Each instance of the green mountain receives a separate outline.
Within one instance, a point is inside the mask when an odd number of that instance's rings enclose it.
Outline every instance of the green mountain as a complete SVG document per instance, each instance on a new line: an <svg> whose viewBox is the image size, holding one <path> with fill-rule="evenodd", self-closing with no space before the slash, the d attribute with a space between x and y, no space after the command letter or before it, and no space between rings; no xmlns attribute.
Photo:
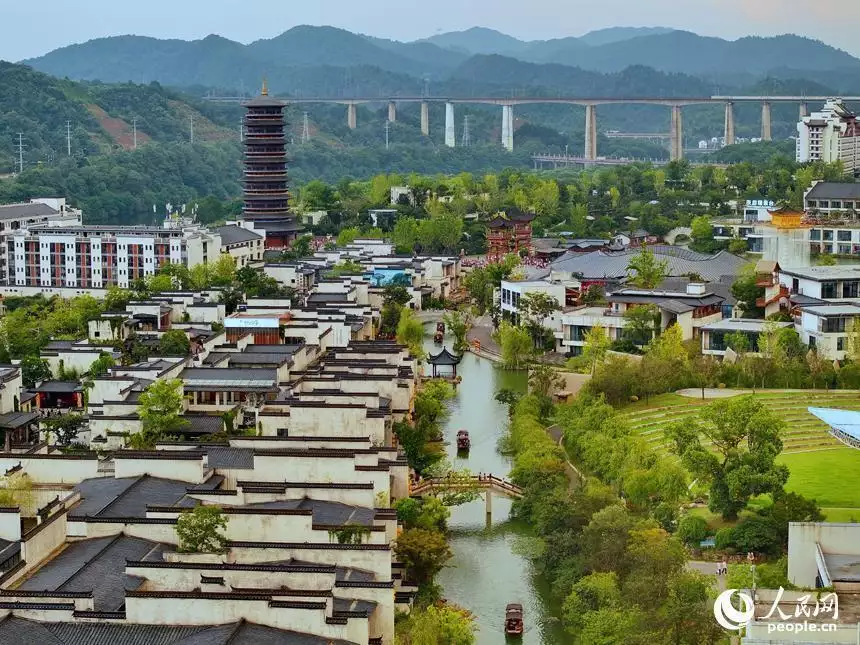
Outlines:
<svg viewBox="0 0 860 645"><path fill-rule="evenodd" d="M157 84L145 85L105 85L93 82L81 83L57 79L24 66L0 61L0 84L4 89L0 94L0 174L12 171L18 162L16 147L19 132L23 135L25 168L54 161L68 155L67 123L70 127L72 156L78 158L133 147L135 119L139 146L151 142L187 141L190 137L190 125L193 118L196 141L218 141L238 137L208 104L200 104Z"/></svg>
<svg viewBox="0 0 860 645"><path fill-rule="evenodd" d="M860 70L860 60L847 53L815 40L793 35L785 35L768 38L748 37L733 41L701 36L686 31L672 31L668 33L636 37L595 47L583 48L580 40L575 46L548 53L541 49L530 49L529 58L543 62L553 62L601 71L618 71L632 64L640 64L664 71L698 75L719 73L724 74L749 73L763 75L775 68L783 67L810 72L818 70L839 69Z"/></svg>
<svg viewBox="0 0 860 645"><path fill-rule="evenodd" d="M427 42L442 48L470 54L494 54L498 53L513 54L527 47L528 43L498 31L482 27L473 27L468 30L448 32L435 35L418 42Z"/></svg>
<svg viewBox="0 0 860 645"><path fill-rule="evenodd" d="M591 46L599 46L631 39L636 37L665 34L674 31L674 29L663 27L611 27L603 29L594 30L580 37L579 40L584 43Z"/></svg>

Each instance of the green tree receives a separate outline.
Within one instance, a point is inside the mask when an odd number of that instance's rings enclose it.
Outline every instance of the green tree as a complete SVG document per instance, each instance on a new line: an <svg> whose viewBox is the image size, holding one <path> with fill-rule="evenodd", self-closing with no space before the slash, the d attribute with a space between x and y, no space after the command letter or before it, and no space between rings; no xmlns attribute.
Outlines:
<svg viewBox="0 0 860 645"><path fill-rule="evenodd" d="M359 228L355 227L345 228L340 231L337 237L336 242L339 247L348 246L356 239L361 236L361 232Z"/></svg>
<svg viewBox="0 0 860 645"><path fill-rule="evenodd" d="M558 311L562 308L555 298L546 293L540 292L532 292L524 295L520 300L518 308L521 313L525 318L526 326L531 336L536 348L540 348L544 333L544 325L546 318L550 317L554 312Z"/></svg>
<svg viewBox="0 0 860 645"><path fill-rule="evenodd" d="M709 508L714 512L720 512L725 519L735 519L753 495L781 492L788 477L788 468L775 462L782 449L781 433L785 424L760 402L749 396L714 401L703 409L698 420L674 424L667 429L666 436L672 443L672 449L695 477L710 484ZM702 443L703 437L708 445Z"/></svg>
<svg viewBox="0 0 860 645"><path fill-rule="evenodd" d="M833 255L829 254L820 254L816 259L816 266L833 266L837 264L837 260Z"/></svg>
<svg viewBox="0 0 860 645"><path fill-rule="evenodd" d="M507 369L523 369L532 357L534 350L532 339L528 332L507 322L503 322L493 336L500 347L502 365Z"/></svg>
<svg viewBox="0 0 860 645"><path fill-rule="evenodd" d="M700 543L707 535L708 528L707 523L704 518L694 515L686 515L681 520L678 526L677 537L690 546L697 547Z"/></svg>
<svg viewBox="0 0 860 645"><path fill-rule="evenodd" d="M317 180L312 180L303 186L300 195L302 207L306 211L322 210L327 211L335 210L338 205L337 195L334 189L323 181Z"/></svg>
<svg viewBox="0 0 860 645"><path fill-rule="evenodd" d="M180 432L189 424L182 416L184 409L182 391L182 383L179 379L156 380L140 394L138 405L138 415L142 423L141 431L132 435L129 439L130 446L135 449L152 449L157 441L162 440L171 434Z"/></svg>
<svg viewBox="0 0 860 645"><path fill-rule="evenodd" d="M628 281L631 285L642 288L651 289L655 288L664 281L668 274L668 260L662 260L658 261L652 251L646 247L643 247L639 254L632 256L628 264L627 271Z"/></svg>
<svg viewBox="0 0 860 645"><path fill-rule="evenodd" d="M159 342L159 353L164 356L188 356L191 348L190 341L184 330L178 329L171 329L164 333Z"/></svg>
<svg viewBox="0 0 860 645"><path fill-rule="evenodd" d="M450 604L439 606L432 605L425 608L414 607L407 618L397 623L396 645L474 645L475 641L472 617L466 611L458 609Z"/></svg>
<svg viewBox="0 0 860 645"><path fill-rule="evenodd" d="M759 318L763 316L763 309L757 306L756 302L759 298L763 298L765 293L765 289L756 285L757 279L753 265L746 265L741 271L738 277L733 284L731 290L733 295L737 301L737 305L747 317L755 317Z"/></svg>
<svg viewBox="0 0 860 645"><path fill-rule="evenodd" d="M418 528L403 530L394 545L394 551L400 561L405 566L407 579L422 585L430 583L436 575L453 555L444 534L437 531L430 531Z"/></svg>
<svg viewBox="0 0 860 645"><path fill-rule="evenodd" d="M88 371L90 376L94 378L106 375L110 369L116 364L111 354L107 352L100 352L99 357L91 365Z"/></svg>
<svg viewBox="0 0 860 645"><path fill-rule="evenodd" d="M425 353L423 348L424 330L422 323L417 318L412 310L404 308L401 311L399 320L397 326L397 342L408 347L411 354L421 360L423 359Z"/></svg>
<svg viewBox="0 0 860 645"><path fill-rule="evenodd" d="M109 312L124 312L128 303L131 299L131 293L127 290L114 285L107 288L107 290L104 301L105 310Z"/></svg>
<svg viewBox="0 0 860 645"><path fill-rule="evenodd" d="M226 530L228 518L219 506L198 505L190 512L181 512L176 525L176 532L179 539L179 551L185 553L223 553L226 549L227 539L224 532Z"/></svg>
<svg viewBox="0 0 860 645"><path fill-rule="evenodd" d="M706 253L713 252L715 243L714 236L713 227L708 216L703 215L692 218L691 226L692 232L691 236L693 241L692 248L697 251Z"/></svg>
<svg viewBox="0 0 860 645"><path fill-rule="evenodd" d="M624 335L637 346L642 347L646 346L659 331L660 327L661 315L660 311L655 305L649 304L645 304L626 308L622 315L625 322L624 327Z"/></svg>
<svg viewBox="0 0 860 645"><path fill-rule="evenodd" d="M80 432L86 424L85 418L80 414L66 414L56 417L50 417L43 420L42 425L46 432L54 435L57 445L64 447L68 446L74 442Z"/></svg>
<svg viewBox="0 0 860 645"><path fill-rule="evenodd" d="M455 340L453 348L455 352L463 354L468 348L467 333L470 326L470 319L467 313L458 311L448 311L443 316L443 321L448 331L454 335Z"/></svg>
<svg viewBox="0 0 860 645"><path fill-rule="evenodd" d="M595 373L597 366L605 360L610 347L611 343L603 327L599 325L595 325L586 332L584 339L583 355L590 366L591 375Z"/></svg>
<svg viewBox="0 0 860 645"><path fill-rule="evenodd" d="M447 522L450 516L450 509L437 497L432 496L421 499L404 498L397 501L394 505L399 521L405 529L418 528L434 531L445 531L447 527Z"/></svg>
<svg viewBox="0 0 860 645"><path fill-rule="evenodd" d="M35 387L36 383L52 379L52 374L48 362L38 356L26 356L20 360L20 367L23 385L30 388Z"/></svg>

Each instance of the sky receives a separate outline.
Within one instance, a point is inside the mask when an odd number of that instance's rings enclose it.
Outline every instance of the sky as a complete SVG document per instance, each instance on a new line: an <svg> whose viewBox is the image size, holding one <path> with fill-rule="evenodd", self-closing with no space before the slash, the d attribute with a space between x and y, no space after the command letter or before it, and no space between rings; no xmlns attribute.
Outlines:
<svg viewBox="0 0 860 645"><path fill-rule="evenodd" d="M860 57L860 40L855 37L860 24L854 0L681 0L405 0L150 0L142 3L125 0L0 0L0 59L16 61L37 56L66 45L106 36L133 34L166 38L197 39L213 33L245 43L262 38L269 38L300 24L330 25L365 34L399 40L412 40L443 32L483 25L526 40L582 35L592 30L613 26L663 26L693 31L699 34L733 39L746 35L773 35L791 32L818 39Z"/></svg>

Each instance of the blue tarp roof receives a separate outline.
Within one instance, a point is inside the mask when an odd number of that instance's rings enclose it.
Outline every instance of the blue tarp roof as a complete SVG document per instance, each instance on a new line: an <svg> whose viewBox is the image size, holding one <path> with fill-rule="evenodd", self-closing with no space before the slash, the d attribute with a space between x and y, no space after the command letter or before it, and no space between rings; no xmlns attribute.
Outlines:
<svg viewBox="0 0 860 645"><path fill-rule="evenodd" d="M808 411L812 414L826 423L832 428L836 429L857 440L860 441L860 411L855 411L823 408L809 407Z"/></svg>

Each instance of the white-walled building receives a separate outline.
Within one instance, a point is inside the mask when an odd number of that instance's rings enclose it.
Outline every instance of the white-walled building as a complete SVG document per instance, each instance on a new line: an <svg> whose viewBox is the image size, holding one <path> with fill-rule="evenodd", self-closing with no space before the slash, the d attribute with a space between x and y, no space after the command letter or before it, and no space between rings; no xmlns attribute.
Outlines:
<svg viewBox="0 0 860 645"><path fill-rule="evenodd" d="M560 309L564 307L566 302L566 286L560 282L553 282L546 280L526 280L522 281L502 280L500 287L500 305L503 317L518 324L522 321L522 313L519 306L521 298L530 294L541 293L550 296L557 304Z"/></svg>
<svg viewBox="0 0 860 645"><path fill-rule="evenodd" d="M799 163L821 161L829 163L842 161L846 175L854 177L860 169L860 126L858 126L856 115L847 109L840 98L828 99L821 111L812 113L802 118L797 124L796 159Z"/></svg>

